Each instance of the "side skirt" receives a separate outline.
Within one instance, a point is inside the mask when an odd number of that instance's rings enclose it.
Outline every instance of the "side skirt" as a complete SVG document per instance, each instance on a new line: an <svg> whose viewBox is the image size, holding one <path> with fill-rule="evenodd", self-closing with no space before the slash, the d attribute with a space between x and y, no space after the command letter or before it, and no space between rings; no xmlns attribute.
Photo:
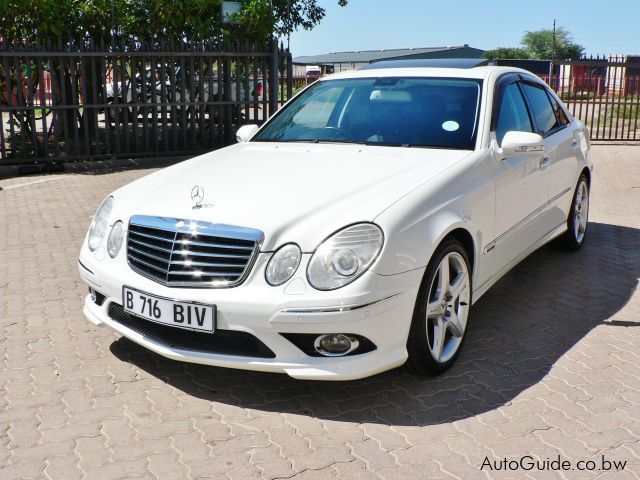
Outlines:
<svg viewBox="0 0 640 480"><path fill-rule="evenodd" d="M550 231L519 256L474 291L472 296L473 302L471 303L476 303L487 291L505 275L519 263L536 250L562 234L567 230L567 226L566 221L561 224Z"/></svg>

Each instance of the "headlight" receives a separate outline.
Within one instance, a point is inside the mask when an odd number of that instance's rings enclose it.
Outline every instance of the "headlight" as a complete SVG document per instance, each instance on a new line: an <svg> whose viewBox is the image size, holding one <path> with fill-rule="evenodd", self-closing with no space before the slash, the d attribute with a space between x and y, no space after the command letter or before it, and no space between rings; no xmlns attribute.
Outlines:
<svg viewBox="0 0 640 480"><path fill-rule="evenodd" d="M267 265L265 273L266 281L273 286L278 286L283 284L293 276L299 265L302 257L302 253L299 247L294 244L287 244L274 253Z"/></svg>
<svg viewBox="0 0 640 480"><path fill-rule="evenodd" d="M338 232L321 244L312 257L309 263L307 274L309 282L314 288L321 290L331 290L339 288L352 282L364 273L375 260L380 252L383 244L383 234L380 228L373 224L363 223L350 226Z"/></svg>
<svg viewBox="0 0 640 480"><path fill-rule="evenodd" d="M88 239L88 246L91 251L95 251L101 243L107 231L109 220L113 207L113 197L110 196L105 199L99 208L94 217L90 227Z"/></svg>
<svg viewBox="0 0 640 480"><path fill-rule="evenodd" d="M109 254L111 258L115 258L119 252L121 248L123 242L124 236L124 227L122 222L118 220L113 226L109 235L107 243L107 249Z"/></svg>

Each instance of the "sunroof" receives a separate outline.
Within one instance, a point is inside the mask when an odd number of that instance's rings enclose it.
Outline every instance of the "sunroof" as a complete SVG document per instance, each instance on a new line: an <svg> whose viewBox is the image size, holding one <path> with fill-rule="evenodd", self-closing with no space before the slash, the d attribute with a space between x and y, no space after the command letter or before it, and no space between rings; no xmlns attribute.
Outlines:
<svg viewBox="0 0 640 480"><path fill-rule="evenodd" d="M398 68L418 68L422 67L441 68L473 68L479 66L483 66L488 64L489 60L485 59L471 58L447 58L445 59L414 59L392 60L380 61L371 63L360 68L360 70L375 69Z"/></svg>

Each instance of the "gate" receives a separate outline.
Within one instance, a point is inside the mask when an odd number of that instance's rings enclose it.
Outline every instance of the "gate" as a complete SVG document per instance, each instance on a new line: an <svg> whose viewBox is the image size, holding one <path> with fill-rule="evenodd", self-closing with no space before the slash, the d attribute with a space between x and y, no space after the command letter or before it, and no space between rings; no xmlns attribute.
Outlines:
<svg viewBox="0 0 640 480"><path fill-rule="evenodd" d="M539 75L555 90L574 116L584 122L590 130L591 140L616 141L640 141L640 58L616 56L605 59L595 58L552 62L549 70L552 75Z"/></svg>
<svg viewBox="0 0 640 480"><path fill-rule="evenodd" d="M262 123L292 96L292 56L275 42L265 47L221 47L202 42L197 44L173 43L149 46L130 40L112 40L110 45L61 41L44 45L0 42L0 166L46 164L68 161L123 158L194 155L234 143L236 129L244 123Z"/></svg>

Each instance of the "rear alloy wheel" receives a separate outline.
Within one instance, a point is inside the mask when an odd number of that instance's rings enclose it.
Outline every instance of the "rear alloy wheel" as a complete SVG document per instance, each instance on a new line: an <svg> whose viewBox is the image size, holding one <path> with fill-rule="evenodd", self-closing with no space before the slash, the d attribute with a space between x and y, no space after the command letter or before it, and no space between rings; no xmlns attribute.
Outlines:
<svg viewBox="0 0 640 480"><path fill-rule="evenodd" d="M564 244L570 250L578 250L583 244L586 236L588 224L589 204L589 184L586 176L582 174L578 181L573 199L567 222L567 231L564 236Z"/></svg>
<svg viewBox="0 0 640 480"><path fill-rule="evenodd" d="M464 341L471 303L471 277L468 257L462 245L456 240L450 240L443 244L436 252L426 271L417 301L407 344L408 355L407 367L415 373L436 375L445 371L453 364L460 351Z"/></svg>

